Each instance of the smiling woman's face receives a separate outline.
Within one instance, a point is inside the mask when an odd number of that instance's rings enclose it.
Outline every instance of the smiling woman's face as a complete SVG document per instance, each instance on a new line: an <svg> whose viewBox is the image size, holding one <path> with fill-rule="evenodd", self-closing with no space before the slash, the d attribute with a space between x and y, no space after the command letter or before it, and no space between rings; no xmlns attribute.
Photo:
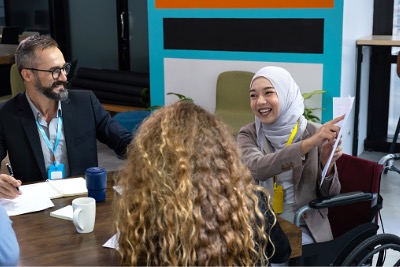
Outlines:
<svg viewBox="0 0 400 267"><path fill-rule="evenodd" d="M253 112L256 116L260 119L261 123L267 124L271 124L275 122L279 116L279 101L277 93L275 89L269 80L263 77L257 77L253 82L250 89L250 105Z"/></svg>

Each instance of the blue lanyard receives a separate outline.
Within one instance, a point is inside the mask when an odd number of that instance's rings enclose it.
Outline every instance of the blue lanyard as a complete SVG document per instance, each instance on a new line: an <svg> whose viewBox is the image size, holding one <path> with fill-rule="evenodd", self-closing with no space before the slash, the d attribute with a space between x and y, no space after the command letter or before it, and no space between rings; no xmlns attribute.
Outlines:
<svg viewBox="0 0 400 267"><path fill-rule="evenodd" d="M60 141L61 136L62 122L62 117L60 114L59 118L59 122L58 122L56 139L54 145L54 147L52 147L50 141L45 132L43 128L40 124L36 118L36 123L39 130L45 142L48 147L52 152L54 161L55 161L55 156L56 150Z"/></svg>

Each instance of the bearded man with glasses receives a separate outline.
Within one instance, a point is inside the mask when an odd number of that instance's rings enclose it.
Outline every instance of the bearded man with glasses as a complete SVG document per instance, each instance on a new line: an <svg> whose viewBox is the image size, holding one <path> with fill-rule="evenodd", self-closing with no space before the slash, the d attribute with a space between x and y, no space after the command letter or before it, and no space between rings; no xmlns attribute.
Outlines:
<svg viewBox="0 0 400 267"><path fill-rule="evenodd" d="M45 70L34 68L26 68L24 69L35 71L39 71L51 73L54 82L52 87L44 87L39 83L41 82L37 80L36 84L37 90L38 90L44 95L51 99L59 101L60 100L64 100L68 98L68 91L65 89L61 90L59 93L53 92L53 87L60 85L66 85L64 81L59 81L60 76L63 72L66 77L68 75L71 68L71 64L69 63L65 63L63 67L56 67L49 70Z"/></svg>
<svg viewBox="0 0 400 267"><path fill-rule="evenodd" d="M112 148L118 156L123 157L132 138L132 134L110 117L91 90L78 90L68 91L66 87L67 83L67 76L71 68L70 63L66 63L56 41L47 35L34 35L22 41L19 45L15 54L17 68L24 82L26 90L6 102L0 103L0 161L8 154L14 175L0 174L0 197L13 198L17 197L20 193L16 188L23 182L29 182L83 175L86 169L98 165L96 139Z"/></svg>

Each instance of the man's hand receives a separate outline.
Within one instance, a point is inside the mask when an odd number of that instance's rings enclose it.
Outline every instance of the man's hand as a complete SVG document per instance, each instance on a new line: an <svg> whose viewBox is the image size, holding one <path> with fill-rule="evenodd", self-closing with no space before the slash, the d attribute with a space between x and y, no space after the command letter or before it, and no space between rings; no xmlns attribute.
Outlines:
<svg viewBox="0 0 400 267"><path fill-rule="evenodd" d="M0 174L0 198L14 199L14 198L18 197L21 193L18 189L19 186L21 186L22 182L9 175L4 174Z"/></svg>

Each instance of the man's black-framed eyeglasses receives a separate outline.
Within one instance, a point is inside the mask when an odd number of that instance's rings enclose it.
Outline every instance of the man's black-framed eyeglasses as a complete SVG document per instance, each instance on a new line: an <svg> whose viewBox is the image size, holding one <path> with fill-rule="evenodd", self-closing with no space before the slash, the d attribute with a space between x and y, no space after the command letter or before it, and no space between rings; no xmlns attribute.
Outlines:
<svg viewBox="0 0 400 267"><path fill-rule="evenodd" d="M55 80L57 80L59 77L61 73L61 71L64 71L66 76L67 75L68 75L70 71L71 67L71 65L70 63L66 63L63 67L59 68L55 68L51 70L45 70L33 68L24 68L28 70L39 71L48 72L52 74L52 78Z"/></svg>

